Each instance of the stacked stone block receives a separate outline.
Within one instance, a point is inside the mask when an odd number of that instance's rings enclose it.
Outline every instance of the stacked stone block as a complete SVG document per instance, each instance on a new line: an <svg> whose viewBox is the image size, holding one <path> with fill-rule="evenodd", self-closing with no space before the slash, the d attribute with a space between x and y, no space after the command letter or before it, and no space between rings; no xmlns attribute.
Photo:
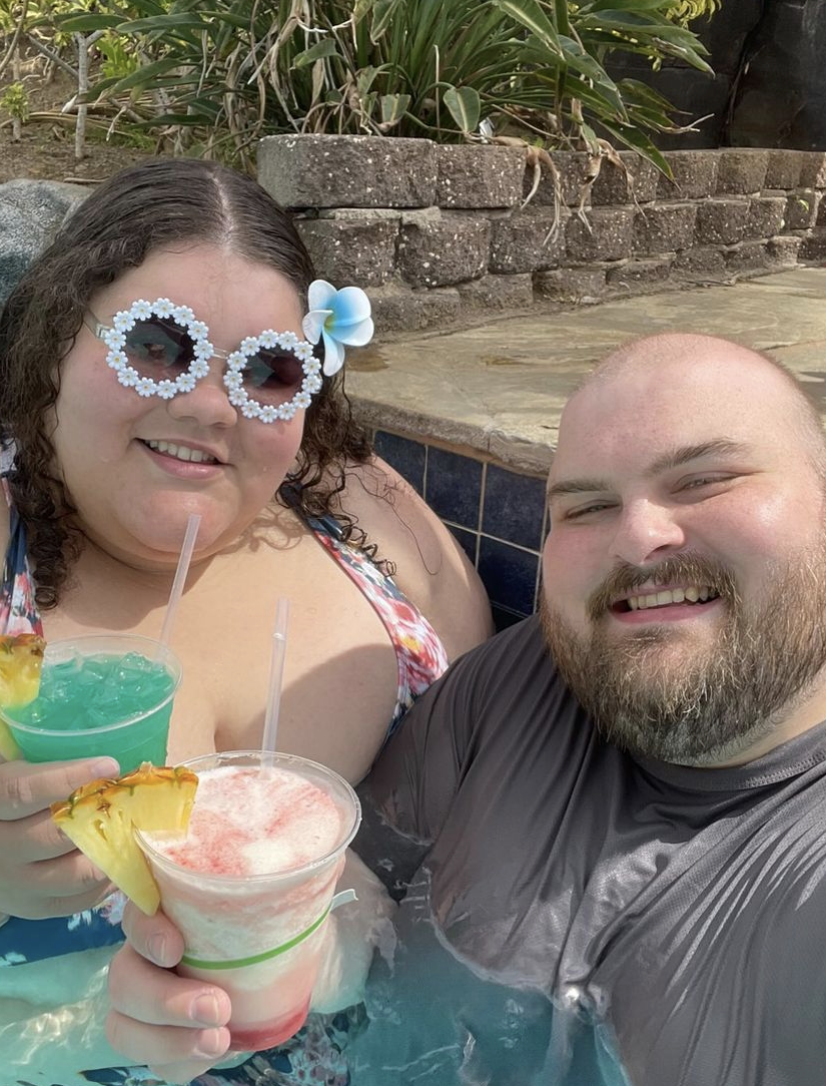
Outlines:
<svg viewBox="0 0 826 1086"><path fill-rule="evenodd" d="M429 141L375 137L283 136L263 140L258 150L259 179L282 204L291 208L320 275L338 284L357 283L369 290L380 330L388 331L452 325L491 312L527 310L534 305L581 303L697 282L723 281L826 258L826 152L742 149L668 152L671 180L630 152L619 153L620 165L579 152L553 152L537 164L525 147L492 145L439 146Z"/></svg>

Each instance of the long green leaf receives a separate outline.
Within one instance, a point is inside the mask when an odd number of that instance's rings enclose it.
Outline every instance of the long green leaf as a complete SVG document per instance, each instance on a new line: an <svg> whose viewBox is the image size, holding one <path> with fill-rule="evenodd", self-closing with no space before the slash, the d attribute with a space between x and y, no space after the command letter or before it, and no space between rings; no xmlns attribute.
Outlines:
<svg viewBox="0 0 826 1086"><path fill-rule="evenodd" d="M619 142L636 151L643 157L651 162L668 178L673 177L671 169L667 161L648 136L639 130L630 126L616 126L603 121L603 127Z"/></svg>
<svg viewBox="0 0 826 1086"><path fill-rule="evenodd" d="M180 59L175 57L168 57L143 66L137 71L130 74L111 85L110 89L111 93L118 93L132 88L148 85L153 85L153 81L163 74L172 70L180 65Z"/></svg>
<svg viewBox="0 0 826 1086"><path fill-rule="evenodd" d="M593 2L584 4L580 7L578 15L583 16L596 12L611 11L632 11L636 12L649 11L656 11L661 13L666 17L669 10L673 9L674 5L673 0L593 0Z"/></svg>
<svg viewBox="0 0 826 1086"><path fill-rule="evenodd" d="M298 54L294 57L292 68L297 69L313 64L317 60L338 55L338 46L334 39L327 38L316 43L308 49Z"/></svg>
<svg viewBox="0 0 826 1086"><path fill-rule="evenodd" d="M54 24L59 30L68 33L83 33L100 29L109 29L116 28L122 21L122 17L115 15L93 14L86 15L60 16L55 17Z"/></svg>
<svg viewBox="0 0 826 1086"><path fill-rule="evenodd" d="M165 15L160 15L136 20L121 22L118 28L121 32L133 34L157 31L178 33L183 30L210 30L212 24L199 16Z"/></svg>
<svg viewBox="0 0 826 1086"><path fill-rule="evenodd" d="M382 39L396 14L402 0L376 0L372 10L372 22L370 32L370 39L373 44L377 44Z"/></svg>
<svg viewBox="0 0 826 1086"><path fill-rule="evenodd" d="M643 103L651 107L667 111L673 109L671 103L661 94L649 85L640 81L631 79L624 79L619 81L617 85L623 97L628 101L636 103Z"/></svg>
<svg viewBox="0 0 826 1086"><path fill-rule="evenodd" d="M554 46L560 51L557 29L549 19L540 5L533 0L495 0L498 7L542 40Z"/></svg>

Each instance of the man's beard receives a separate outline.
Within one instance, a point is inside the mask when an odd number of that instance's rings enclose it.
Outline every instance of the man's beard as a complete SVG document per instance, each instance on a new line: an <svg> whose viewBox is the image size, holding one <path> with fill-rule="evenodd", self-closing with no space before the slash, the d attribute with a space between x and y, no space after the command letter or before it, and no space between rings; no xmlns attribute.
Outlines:
<svg viewBox="0 0 826 1086"><path fill-rule="evenodd" d="M758 606L746 607L739 595L730 572L719 564L692 554L678 555L652 567L621 566L589 599L588 614L593 631L590 637L580 637L554 607L543 599L541 613L545 638L562 677L608 741L628 751L683 765L721 765L770 734L784 709L789 711L800 701L826 662L826 556L800 553L797 562L767 572L767 588ZM680 622L649 626L636 632L632 625L608 635L609 603L645 583L709 586L720 598L724 613L717 637ZM707 643L691 649L694 636L704 637Z"/></svg>

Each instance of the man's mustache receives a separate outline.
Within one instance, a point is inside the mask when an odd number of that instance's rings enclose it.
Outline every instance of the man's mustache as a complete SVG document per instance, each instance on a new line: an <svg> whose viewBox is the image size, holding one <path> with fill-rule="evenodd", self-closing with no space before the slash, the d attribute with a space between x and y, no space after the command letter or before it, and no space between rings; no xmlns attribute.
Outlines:
<svg viewBox="0 0 826 1086"><path fill-rule="evenodd" d="M637 566L626 563L618 565L588 599L587 608L588 617L595 622L604 618L606 612L617 599L633 594L632 590L646 584L660 585L673 584L704 586L730 604L740 602L733 573L720 562L689 552L662 559L657 565Z"/></svg>

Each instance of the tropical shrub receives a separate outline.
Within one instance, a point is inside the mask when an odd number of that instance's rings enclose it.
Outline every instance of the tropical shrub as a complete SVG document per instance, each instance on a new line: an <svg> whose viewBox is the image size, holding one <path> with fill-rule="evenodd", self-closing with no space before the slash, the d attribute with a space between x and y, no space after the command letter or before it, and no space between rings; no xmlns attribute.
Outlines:
<svg viewBox="0 0 826 1086"><path fill-rule="evenodd" d="M704 48L685 22L698 14L712 11L719 0L282 0L132 0L96 11L88 0L54 0L73 10L54 16L54 28L61 34L104 34L97 45L109 66L87 96L119 115L119 125L141 126L170 148L248 162L254 142L263 135L283 132L362 133L428 137L440 141L516 138L545 147L581 147L599 152L601 137L634 149L666 168L651 135L677 130L671 105L648 86L630 79L615 81L606 73L606 58L616 51L643 54L655 65L671 57L708 72Z"/></svg>

